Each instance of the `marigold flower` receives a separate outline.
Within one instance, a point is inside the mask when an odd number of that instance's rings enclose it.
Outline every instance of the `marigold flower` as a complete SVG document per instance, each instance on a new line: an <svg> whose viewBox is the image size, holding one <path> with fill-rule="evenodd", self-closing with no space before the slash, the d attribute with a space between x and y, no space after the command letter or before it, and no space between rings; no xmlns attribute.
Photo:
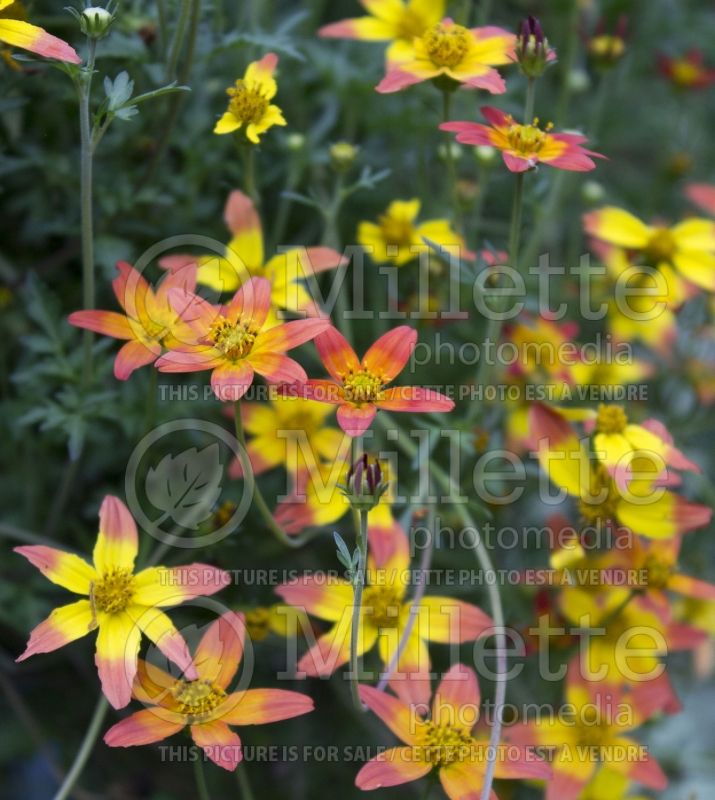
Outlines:
<svg viewBox="0 0 715 800"><path fill-rule="evenodd" d="M138 549L137 528L126 506L117 497L107 496L102 503L99 514L99 531L93 554L93 566L77 555L45 546L23 546L14 548L50 580L76 594L88 597L56 609L32 631L26 650L17 660L21 661L38 653L50 652L93 631L98 629L96 661L103 692L113 707L122 708L130 702L132 682L137 670L137 657L142 632L157 645L160 651L182 668L191 679L196 677L187 646L180 633L162 610L198 596L212 595L228 583L230 577L222 570L200 563L177 567L150 567L135 573L134 564Z"/></svg>
<svg viewBox="0 0 715 800"><path fill-rule="evenodd" d="M30 24L22 19L14 18L13 0L0 0L0 42L23 49L44 57L74 64L80 64L82 60L75 50L66 42L50 34L42 28Z"/></svg>
<svg viewBox="0 0 715 800"><path fill-rule="evenodd" d="M315 707L311 698L298 692L276 689L255 689L227 691L238 669L243 654L245 631L243 615L229 611L210 625L197 647L192 664L193 675L177 678L148 662L141 661L132 693L135 698L148 706L116 724L105 734L104 741L110 747L126 747L154 743L177 733L188 726L192 739L215 764L232 772L242 760L241 738L228 726L265 724L292 718L312 711Z"/></svg>
<svg viewBox="0 0 715 800"><path fill-rule="evenodd" d="M270 311L267 322L269 327L282 321L283 311L310 316L318 316L322 313L303 283L307 277L347 264L347 259L332 248L322 246L290 249L277 254L266 261L261 222L253 201L242 192L235 190L229 195L224 212L224 220L233 237L227 246L225 257L207 256L197 258L189 255L175 255L164 257L159 263L163 268L176 271L193 264L197 269L197 282L219 292L234 291L250 277L262 277L270 280L272 286Z"/></svg>
<svg viewBox="0 0 715 800"><path fill-rule="evenodd" d="M260 60L249 64L243 77L235 82L234 86L225 90L230 99L227 110L216 124L214 130L214 134L229 134L243 128L247 139L254 144L259 144L261 135L275 125L283 126L287 125L280 108L270 102L277 93L277 84L273 76L278 62L278 56L269 52Z"/></svg>
<svg viewBox="0 0 715 800"><path fill-rule="evenodd" d="M332 327L317 336L315 342L320 358L333 380L310 380L298 390L305 397L338 405L337 420L343 430L350 436L361 436L370 426L378 409L405 412L445 412L454 409L454 402L438 392L415 386L384 388L386 384L392 382L406 365L416 345L417 333L408 326L399 326L380 337L368 350L361 361L343 335Z"/></svg>
<svg viewBox="0 0 715 800"><path fill-rule="evenodd" d="M610 206L584 214L583 222L586 233L604 242L641 253L649 264L659 268L670 267L676 270L692 283L709 291L715 291L715 222L701 218L689 218L671 227L663 225L647 225L629 212L619 208Z"/></svg>
<svg viewBox="0 0 715 800"><path fill-rule="evenodd" d="M715 69L706 67L704 63L703 52L696 48L688 50L684 55L677 57L672 57L662 54L658 56L658 70L677 87L685 89L701 89L715 83Z"/></svg>
<svg viewBox="0 0 715 800"><path fill-rule="evenodd" d="M375 89L381 93L393 93L418 83L439 78L471 88L484 89L496 95L506 91L505 81L494 67L510 64L514 59L515 36L507 31L493 26L469 29L455 23L448 17L421 33L413 42L413 52L410 57L393 64L388 64L387 73Z"/></svg>
<svg viewBox="0 0 715 800"><path fill-rule="evenodd" d="M421 201L415 198L407 201L399 200L391 202L386 211L378 217L377 223L364 221L359 224L357 235L358 243L368 252L375 263L390 263L401 267L424 253L429 253L431 248L425 241L426 239L444 248L450 253L453 249L458 257L465 260L475 260L475 253L467 249L464 239L453 229L448 219L433 219L418 223L417 219L420 213Z"/></svg>
<svg viewBox="0 0 715 800"><path fill-rule="evenodd" d="M318 35L325 37L390 42L386 56L388 62L393 63L411 59L412 53L413 38L419 36L442 19L447 5L447 0L389 0L359 0L369 14L362 17L343 20L321 27Z"/></svg>
<svg viewBox="0 0 715 800"><path fill-rule="evenodd" d="M420 779L436 770L443 789L451 800L463 800L480 797L489 751L488 742L483 738L476 738L473 730L479 718L480 692L475 671L462 664L456 664L444 675L433 696L429 720L416 707L407 705L391 695L364 684L359 687L361 699L404 744L384 751L363 766L356 777L356 786L364 791L398 785ZM497 750L494 776L500 779L550 779L551 767L532 753L528 747L517 745L501 746Z"/></svg>
<svg viewBox="0 0 715 800"><path fill-rule="evenodd" d="M468 122L447 122L440 125L440 129L456 133L456 140L462 144L491 146L500 150L506 167L513 172L523 172L534 168L540 163L571 171L590 171L597 167L592 158L605 158L600 154L586 149L581 146L587 139L581 135L570 133L552 133L551 122L544 128L540 128L538 117L529 124L518 124L512 116L494 107L484 105L480 110L490 125Z"/></svg>
<svg viewBox="0 0 715 800"><path fill-rule="evenodd" d="M154 291L143 276L126 262L118 262L117 267L119 275L113 282L113 291L125 314L110 311L88 310L73 312L67 319L73 325L115 338L129 341L119 350L114 365L114 375L120 380L127 380L135 369L155 362L164 349L172 348L191 339L191 330L180 318L169 302L169 293L174 289L194 290L196 282L196 269L189 265L165 277Z"/></svg>
<svg viewBox="0 0 715 800"><path fill-rule="evenodd" d="M375 537L371 529L368 537L370 552L361 607L358 654L363 655L377 644L381 662L387 667L397 652L401 639L412 613L412 604L406 597L409 580L409 547L406 534L401 530ZM430 663L427 641L445 644L472 641L489 633L493 626L491 618L475 606L450 597L424 596L416 608L414 623L390 683L397 693L410 693L415 698L425 698L424 686L428 687ZM299 660L298 669L310 676L330 675L349 660L354 597L352 584L346 580L328 580L316 572L282 585L275 590L282 600L332 624L331 629Z"/></svg>
<svg viewBox="0 0 715 800"><path fill-rule="evenodd" d="M311 339L330 326L330 321L322 319L297 320L266 329L266 321L270 309L271 285L267 279L253 278L238 290L230 302L224 306L213 306L201 297L183 289L170 289L169 300L176 312L193 330L193 343L181 345L163 355L155 364L160 371L175 373L212 370L211 385L218 400L238 402L253 382L256 372L270 384L288 384L307 381L307 374L297 362L285 355L285 351L293 348Z"/></svg>

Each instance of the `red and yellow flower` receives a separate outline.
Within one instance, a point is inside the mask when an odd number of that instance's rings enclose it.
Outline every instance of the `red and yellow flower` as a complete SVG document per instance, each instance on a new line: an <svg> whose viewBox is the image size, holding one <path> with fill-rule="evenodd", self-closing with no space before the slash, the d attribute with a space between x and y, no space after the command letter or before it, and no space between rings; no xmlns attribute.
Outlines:
<svg viewBox="0 0 715 800"><path fill-rule="evenodd" d="M702 183L694 183L686 186L685 193L689 200L699 207L709 215L715 217L715 185Z"/></svg>
<svg viewBox="0 0 715 800"><path fill-rule="evenodd" d="M451 19L445 18L414 39L410 56L394 64L388 64L387 73L375 89L381 93L393 93L422 82L439 78L449 80L466 87L483 89L495 94L500 94L506 91L505 81L494 67L507 65L513 62L516 37L507 31L494 26L470 29L454 23Z"/></svg>
<svg viewBox="0 0 715 800"><path fill-rule="evenodd" d="M45 546L22 546L15 549L54 583L86 598L58 608L32 631L26 650L17 660L21 661L38 653L50 652L93 631L98 630L96 661L103 692L114 708L121 708L129 703L132 685L137 669L137 657L142 632L192 678L196 678L186 642L161 608L174 606L195 597L214 594L228 583L229 575L221 570L201 563L178 567L150 567L135 573L134 564L138 551L137 528L127 508L116 497L106 496L101 506L99 516L99 531L93 554L93 565L76 555Z"/></svg>
<svg viewBox="0 0 715 800"><path fill-rule="evenodd" d="M583 219L585 231L593 237L609 244L640 253L649 265L662 269L670 267L678 272L688 281L709 291L715 291L715 222L701 218L689 218L671 227L662 224L648 225L627 211L616 207L605 207L586 214ZM664 274L668 278L667 270Z"/></svg>
<svg viewBox="0 0 715 800"><path fill-rule="evenodd" d="M437 391L414 386L384 387L396 378L406 365L416 345L417 333L408 326L399 326L380 337L368 350L361 361L343 335L333 326L316 337L315 344L323 364L333 380L310 380L299 389L303 396L324 402L338 405L337 420L343 430L350 436L360 436L370 427L378 409L402 412L445 412L454 409L454 402Z"/></svg>
<svg viewBox="0 0 715 800"><path fill-rule="evenodd" d="M0 0L0 42L15 47L23 49L44 57L74 64L81 64L81 58L73 48L66 42L50 34L42 28L33 25L21 19L14 18L13 8L14 0Z"/></svg>
<svg viewBox="0 0 715 800"><path fill-rule="evenodd" d="M391 263L399 267L432 250L425 240L435 243L463 260L475 260L475 254L467 249L464 239L452 227L448 219L434 219L418 223L417 219L420 212L421 201L415 198L407 201L399 200L391 202L385 212L378 217L377 223L364 221L359 224L356 241L368 252L374 263Z"/></svg>
<svg viewBox="0 0 715 800"><path fill-rule="evenodd" d="M321 311L303 283L309 277L346 264L348 260L332 248L325 247L293 248L277 254L266 261L264 253L264 241L260 218L252 200L236 189L229 195L224 212L224 220L233 237L227 246L225 257L211 256L196 257L184 255L174 255L163 258L160 262L161 267L175 271L194 264L197 270L197 282L219 292L233 292L251 277L262 277L271 281L271 309L266 324L275 325L281 321L285 311L300 315L319 316Z"/></svg>
<svg viewBox="0 0 715 800"><path fill-rule="evenodd" d="M458 134L455 139L462 144L491 146L501 151L504 162L511 172L523 172L534 168L540 163L571 171L589 171L595 169L596 165L592 158L605 158L601 154L588 150L581 146L587 139L581 135L572 133L552 133L551 122L544 128L540 127L538 118L528 124L517 123L511 115L495 107L485 106L480 110L490 125L468 122L447 122L440 125L440 129Z"/></svg>
<svg viewBox="0 0 715 800"><path fill-rule="evenodd" d="M313 711L314 705L311 698L298 692L278 689L240 689L229 693L228 688L237 672L244 650L245 624L242 614L228 612L210 625L197 647L192 664L193 675L176 678L153 664L141 660L133 689L133 696L148 707L115 724L105 735L104 740L110 747L129 747L157 742L188 728L192 739L215 764L232 772L242 760L241 738L228 726L258 725L289 719Z"/></svg>
<svg viewBox="0 0 715 800"><path fill-rule="evenodd" d="M307 374L297 362L285 355L285 351L306 342L330 326L329 320L319 319L297 320L266 329L266 321L270 310L271 296L271 283L263 278L252 278L239 289L229 303L224 306L214 306L199 296L183 289L169 290L169 299L175 311L192 328L192 341L167 352L155 364L160 371L175 373L212 370L211 385L219 400L235 402L243 396L253 382L255 373L260 374L270 385L288 384L307 381Z"/></svg>
<svg viewBox="0 0 715 800"><path fill-rule="evenodd" d="M704 62L703 52L698 49L693 48L680 57L672 57L661 54L658 58L658 65L660 72L676 86L683 89L702 89L715 83L715 69L707 67Z"/></svg>
<svg viewBox="0 0 715 800"><path fill-rule="evenodd" d="M194 290L196 281L196 268L188 265L163 278L155 291L141 274L126 262L117 262L119 276L113 280L113 291L125 314L110 311L88 310L73 312L67 319L72 325L122 340L127 340L118 353L114 365L114 374L120 380L127 380L134 370L145 365L154 363L165 349L171 349L190 339L192 330L181 320L169 301L169 294L173 289Z"/></svg>
<svg viewBox="0 0 715 800"><path fill-rule="evenodd" d="M413 51L412 46L414 38L420 36L443 18L447 5L446 0L359 0L369 15L361 17L342 20L322 27L318 34L324 37L390 42L386 56L388 62L393 63L411 59Z"/></svg>
<svg viewBox="0 0 715 800"><path fill-rule="evenodd" d="M269 53L260 60L249 64L243 77L235 82L234 86L225 90L230 99L227 110L216 124L214 130L214 134L227 134L235 132L243 128L247 140L255 144L260 143L260 136L275 125L283 126L287 124L279 107L271 103L277 92L277 84L274 78L274 74L279 58L273 53Z"/></svg>
<svg viewBox="0 0 715 800"><path fill-rule="evenodd" d="M475 670L462 664L455 664L443 677L432 698L430 717L414 706L407 705L391 695L366 685L359 686L361 699L404 744L385 750L362 767L355 779L356 786L364 791L399 785L420 779L435 772L449 800L469 800L480 797L485 775L489 749L487 739L475 734L474 726L478 723L481 698ZM494 775L500 779L550 779L552 769L525 745L498 745ZM497 798L492 790L491 797Z"/></svg>

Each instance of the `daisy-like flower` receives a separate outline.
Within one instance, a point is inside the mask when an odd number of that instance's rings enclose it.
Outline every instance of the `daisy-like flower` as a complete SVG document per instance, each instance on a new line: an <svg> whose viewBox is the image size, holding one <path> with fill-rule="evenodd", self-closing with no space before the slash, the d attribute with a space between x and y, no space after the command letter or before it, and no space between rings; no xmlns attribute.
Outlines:
<svg viewBox="0 0 715 800"><path fill-rule="evenodd" d="M38 653L51 652L97 629L96 663L104 694L117 710L130 702L132 684L137 670L137 657L142 632L157 645L160 651L186 671L190 678L196 677L186 642L161 608L174 606L195 597L214 594L229 582L229 575L222 570L200 563L177 567L149 567L134 574L134 564L138 550L137 527L126 506L118 498L106 496L99 511L99 531L93 554L93 566L76 555L45 546L22 546L15 549L54 583L86 598L58 608L32 631L26 650L17 660L21 661Z"/></svg>
<svg viewBox="0 0 715 800"><path fill-rule="evenodd" d="M416 345L417 332L408 326L399 326L380 337L368 350L362 360L358 358L351 346L337 329L331 327L316 337L315 344L323 364L334 380L310 380L298 390L302 396L338 405L337 420L343 430L350 436L361 436L370 426L378 409L405 412L445 412L454 409L454 402L437 391L413 386L385 388L386 384L392 382L405 367Z"/></svg>
<svg viewBox="0 0 715 800"><path fill-rule="evenodd" d="M671 227L664 225L648 225L624 209L609 206L584 214L583 222L586 233L603 242L640 253L649 265L660 268L664 266L674 269L690 282L709 291L715 291L715 222L702 218L689 218Z"/></svg>
<svg viewBox="0 0 715 800"><path fill-rule="evenodd" d="M406 597L410 576L409 544L405 532L399 529L389 534L374 535L369 531L370 552L361 607L357 655L362 655L377 646L382 663L387 667L397 652L401 639L412 613L412 604ZM400 694L421 701L429 694L429 677L430 663L427 642L447 644L473 641L493 630L492 618L473 605L447 596L428 596L422 598L414 612L413 624L390 685ZM299 661L298 669L310 676L327 676L349 661L354 596L352 583L341 579L327 580L326 576L316 573L303 575L275 589L282 600L333 625Z"/></svg>
<svg viewBox="0 0 715 800"><path fill-rule="evenodd" d="M304 285L305 278L347 264L347 259L333 249L321 246L289 249L275 255L266 261L264 253L264 241L260 218L252 200L236 189L229 195L224 212L224 220L233 237L227 246L225 257L174 255L163 258L159 263L162 267L174 271L193 265L197 267L197 282L219 292L233 292L250 277L265 277L272 284L271 305L267 325L279 324L285 311L304 316L320 316L320 309Z"/></svg>
<svg viewBox="0 0 715 800"><path fill-rule="evenodd" d="M506 91L505 81L494 67L508 65L515 60L514 48L516 37L507 31L493 26L469 29L455 23L448 17L425 31L414 40L412 56L395 64L388 64L387 73L375 89L381 93L393 93L422 82L439 78L453 81L466 87L484 89L496 95Z"/></svg>
<svg viewBox="0 0 715 800"><path fill-rule="evenodd" d="M715 69L707 67L704 62L703 52L698 49L693 48L680 57L672 57L661 54L658 58L658 66L661 73L677 87L683 89L700 89L705 88L715 83Z"/></svg>
<svg viewBox="0 0 715 800"><path fill-rule="evenodd" d="M242 614L228 612L210 625L197 647L192 664L194 675L176 678L153 664L141 660L133 690L134 697L148 707L115 724L105 735L104 740L110 747L126 747L154 743L173 735L188 727L192 739L215 764L232 772L242 760L241 738L228 726L258 725L289 719L312 711L315 707L311 698L298 692L278 689L251 689L229 692L228 688L237 672L244 650L245 624Z"/></svg>
<svg viewBox="0 0 715 800"><path fill-rule="evenodd" d="M282 465L292 475L302 472L323 461L333 463L344 448L348 450L350 441L343 432L325 423L332 410L328 405L295 397L276 395L268 404L245 402L241 405L242 424L248 437L247 452L255 475ZM236 459L229 468L229 473L233 478L241 477L243 470L240 460Z"/></svg>
<svg viewBox="0 0 715 800"><path fill-rule="evenodd" d="M322 27L318 34L324 37L390 42L386 56L388 62L393 63L408 60L412 57L412 44L414 39L439 22L442 18L446 9L446 0L359 0L369 15L361 17L342 20Z"/></svg>
<svg viewBox="0 0 715 800"><path fill-rule="evenodd" d="M699 207L709 215L715 217L715 185L703 183L693 183L686 186L685 193L689 200Z"/></svg>
<svg viewBox="0 0 715 800"><path fill-rule="evenodd" d="M66 42L50 34L42 28L33 25L21 19L14 18L13 10L14 0L0 0L0 42L15 47L23 49L44 57L75 64L81 64L81 58L73 48Z"/></svg>
<svg viewBox="0 0 715 800"><path fill-rule="evenodd" d="M265 278L253 278L245 283L226 306L214 306L199 296L182 289L169 290L169 299L176 312L193 330L193 342L168 351L155 364L160 371L175 373L212 370L211 385L218 400L237 402L251 386L256 372L272 385L306 382L308 376L297 362L285 355L285 351L306 342L330 326L330 320L319 319L297 320L265 329L271 301L271 284Z"/></svg>
<svg viewBox="0 0 715 800"><path fill-rule="evenodd" d="M126 262L120 262L116 265L120 275L113 280L113 291L124 313L96 310L85 310L72 313L67 319L72 325L122 340L127 340L118 353L114 365L114 375L120 380L127 380L136 368L155 362L163 350L172 348L191 340L191 330L180 318L169 302L169 294L172 289L194 290L196 282L196 268L188 265L165 277L154 291L143 276Z"/></svg>
<svg viewBox="0 0 715 800"><path fill-rule="evenodd" d="M285 604L277 603L270 606L257 606L242 612L244 617L246 630L252 642L264 641L271 633L284 638L292 638L297 636L299 632L311 630L311 624L307 615L299 609Z"/></svg>
<svg viewBox="0 0 715 800"><path fill-rule="evenodd" d="M443 789L451 800L469 800L480 797L485 775L489 751L487 739L475 735L474 728L478 720L481 698L475 670L462 664L456 664L444 675L433 696L429 719L417 709L386 693L364 684L359 687L361 699L404 744L385 750L362 767L356 777L356 786L364 791L399 785L420 779L436 771ZM515 744L498 746L494 774L497 779L550 779L551 767L535 755L529 747ZM492 791L490 796L496 800L496 794Z"/></svg>
<svg viewBox="0 0 715 800"><path fill-rule="evenodd" d="M552 133L552 123L541 128L537 117L529 125L516 122L512 116L495 107L485 106L480 109L489 125L469 122L447 122L440 125L440 129L455 133L457 142L470 145L494 147L501 151L505 165L511 172L523 172L534 168L540 163L570 171L589 171L595 169L596 165L592 158L605 158L601 154L588 150L581 146L587 139L581 135L570 133Z"/></svg>
<svg viewBox="0 0 715 800"><path fill-rule="evenodd" d="M425 238L444 248L449 252L453 251L460 259L475 260L475 254L467 249L464 239L453 229L449 221L445 219L436 219L417 222L422 202L418 199L405 200L396 200L391 202L386 211L378 217L377 223L364 221L359 224L357 235L358 242L368 253L375 263L391 263L397 266L401 266L415 259L422 254L430 252L430 247L425 242Z"/></svg>
<svg viewBox="0 0 715 800"><path fill-rule="evenodd" d="M273 76L279 59L274 53L269 53L260 60L249 64L243 77L235 82L234 86L225 90L230 99L227 110L216 124L214 130L214 134L230 134L242 128L248 141L258 145L262 134L275 125L283 126L287 124L279 107L271 103L277 92L277 84Z"/></svg>
<svg viewBox="0 0 715 800"><path fill-rule="evenodd" d="M585 445L571 424L558 412L541 404L533 404L529 416L530 432L541 466L552 482L577 499L579 511L584 521L596 525L617 523L640 535L655 539L664 539L708 525L713 512L709 507L688 502L662 485L670 478L664 475L662 458L647 454L633 456L630 463L632 473L638 480L629 478L625 486L610 473L606 467L592 459Z"/></svg>

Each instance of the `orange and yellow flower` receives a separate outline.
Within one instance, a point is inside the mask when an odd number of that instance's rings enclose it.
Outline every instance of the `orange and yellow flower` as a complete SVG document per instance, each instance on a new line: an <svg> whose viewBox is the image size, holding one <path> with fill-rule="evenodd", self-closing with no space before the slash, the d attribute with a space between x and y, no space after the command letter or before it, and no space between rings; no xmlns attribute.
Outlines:
<svg viewBox="0 0 715 800"><path fill-rule="evenodd" d="M361 17L342 20L322 27L318 34L324 37L390 42L386 56L388 62L393 63L411 59L413 51L412 46L414 38L420 36L442 19L447 5L446 0L359 0L369 15Z"/></svg>
<svg viewBox="0 0 715 800"><path fill-rule="evenodd" d="M292 248L277 254L265 261L264 242L261 222L253 201L240 191L236 190L229 195L224 212L224 220L233 237L227 246L225 257L174 255L163 258L159 266L175 271L195 264L197 271L197 282L219 292L235 292L249 277L264 277L272 283L271 305L267 325L272 326L281 322L285 311L304 316L319 316L321 311L303 283L309 277L346 264L348 260L332 248L324 247Z"/></svg>
<svg viewBox="0 0 715 800"><path fill-rule="evenodd" d="M658 58L658 66L661 73L673 83L676 87L684 89L701 89L715 83L715 69L705 66L703 54L699 49L693 48L680 57L672 57L661 54Z"/></svg>
<svg viewBox="0 0 715 800"><path fill-rule="evenodd" d="M402 412L445 412L454 409L454 402L437 391L414 386L384 387L396 378L406 365L416 345L417 333L408 326L399 326L380 337L368 350L361 361L343 335L332 327L317 336L315 342L320 358L333 380L310 380L299 389L302 396L324 402L338 405L337 420L343 430L350 436L360 436L370 427L378 409Z"/></svg>
<svg viewBox="0 0 715 800"><path fill-rule="evenodd" d="M484 145L496 148L501 151L504 162L511 172L523 172L534 168L540 163L571 171L589 171L595 169L596 165L592 158L605 158L601 154L588 150L581 146L587 139L581 135L570 133L551 133L552 123L541 129L538 118L527 124L517 123L511 115L494 107L484 106L480 110L490 125L468 122L447 122L440 125L440 129L458 134L455 139L462 144L479 146Z"/></svg>
<svg viewBox="0 0 715 800"><path fill-rule="evenodd" d="M174 606L195 597L214 594L229 582L228 574L216 568L200 563L177 567L150 567L135 573L134 564L138 551L137 528L128 510L118 498L106 496L99 511L99 531L93 554L93 565L76 555L45 546L22 546L15 549L54 583L86 598L58 608L32 631L26 650L17 660L21 661L38 653L51 652L97 629L96 662L103 692L114 708L122 708L130 702L132 684L137 670L137 657L142 632L157 645L160 651L182 668L192 680L196 677L186 642L161 608Z"/></svg>
<svg viewBox="0 0 715 800"><path fill-rule="evenodd" d="M432 250L425 239L438 245L462 260L475 260L475 254L467 249L464 239L455 231L447 219L434 219L418 223L417 219L420 212L421 201L415 198L407 201L399 200L391 202L385 212L379 216L376 223L364 221L359 224L357 235L358 242L368 253L375 263L391 263L399 267Z"/></svg>
<svg viewBox="0 0 715 800"><path fill-rule="evenodd" d="M229 693L228 688L237 672L244 650L245 624L242 614L228 612L210 625L197 647L192 664L193 675L177 678L148 662L140 661L132 695L148 707L115 724L105 735L104 740L110 747L126 747L154 743L173 735L188 727L192 739L215 764L229 771L234 771L242 759L241 738L228 726L259 725L288 719L313 711L314 705L311 698L298 692L279 689L240 689Z"/></svg>
<svg viewBox="0 0 715 800"><path fill-rule="evenodd" d="M23 49L44 57L74 64L81 64L81 58L73 48L66 42L50 34L42 28L33 25L21 19L14 18L13 9L14 0L0 0L0 42L15 47Z"/></svg>
<svg viewBox="0 0 715 800"><path fill-rule="evenodd" d="M274 73L279 59L274 53L269 53L260 60L249 64L243 77L235 82L234 86L225 90L230 99L227 110L216 124L214 130L214 134L227 134L235 132L243 128L247 140L255 144L260 143L260 136L275 125L283 126L287 124L279 107L271 103L277 92L277 84L274 78Z"/></svg>
<svg viewBox="0 0 715 800"><path fill-rule="evenodd" d="M469 29L455 23L448 17L432 26L414 39L410 56L393 64L388 64L387 73L375 89L381 93L393 93L422 82L439 78L471 88L484 89L496 95L506 91L505 81L494 67L507 65L513 62L516 37L507 31L493 26Z"/></svg>
<svg viewBox="0 0 715 800"><path fill-rule="evenodd" d="M241 287L226 306L214 306L199 296L183 289L170 289L169 300L177 314L193 329L192 343L182 344L163 355L155 364L160 371L175 373L212 370L211 385L218 400L238 402L253 382L256 372L270 384L276 385L307 381L307 374L297 362L285 355L285 351L306 342L330 326L330 321L322 319L297 320L265 329L271 301L271 284L265 278L252 278Z"/></svg>
<svg viewBox="0 0 715 800"><path fill-rule="evenodd" d="M189 340L191 336L190 328L184 323L169 302L169 294L172 289L194 290L196 281L196 268L188 265L163 278L155 292L142 275L126 262L118 262L117 267L119 275L113 282L113 291L124 313L96 310L84 310L70 314L68 321L73 325L115 338L128 341L117 354L114 365L114 375L120 380L127 380L136 368L155 362L162 352Z"/></svg>
<svg viewBox="0 0 715 800"><path fill-rule="evenodd" d="M587 213L583 219L585 231L595 238L610 244L640 253L649 265L663 269L672 268L693 284L710 291L715 291L715 222L702 218L689 218L671 227L662 224L648 225L630 213L620 208L609 206Z"/></svg>
<svg viewBox="0 0 715 800"><path fill-rule="evenodd" d="M421 709L406 704L389 694L365 685L359 687L361 699L402 742L402 746L387 749L363 766L356 777L356 786L365 791L399 785L420 779L436 771L443 789L451 800L469 800L480 797L489 753L488 740L475 734L474 728L479 718L481 695L475 671L462 664L456 664L444 675L433 696L429 720ZM498 745L494 773L497 779L550 779L552 769L525 745ZM492 790L491 797L497 798Z"/></svg>

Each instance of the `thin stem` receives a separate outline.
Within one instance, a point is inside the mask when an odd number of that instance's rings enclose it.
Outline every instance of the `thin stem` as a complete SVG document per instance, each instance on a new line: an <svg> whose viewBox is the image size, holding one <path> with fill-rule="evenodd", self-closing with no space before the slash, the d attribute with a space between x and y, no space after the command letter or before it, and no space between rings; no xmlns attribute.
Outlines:
<svg viewBox="0 0 715 800"><path fill-rule="evenodd" d="M359 510L359 523L357 533L357 543L359 558L356 573L353 577L353 587L354 595L350 645L350 672L351 692L355 708L360 711L365 710L359 695L359 664L360 660L358 650L363 591L365 580L365 570L367 554L368 536L368 512L364 510Z"/></svg>
<svg viewBox="0 0 715 800"><path fill-rule="evenodd" d="M581 12L581 4L576 0L571 0L571 7L568 19L568 38L565 50L565 56L560 65L562 78L561 89L554 120L557 128L563 124L568 109L572 91L571 73L573 68L575 56L579 46L579 16Z"/></svg>
<svg viewBox="0 0 715 800"><path fill-rule="evenodd" d="M34 545L39 544L53 546L57 543L33 532L22 529L11 524L4 523L0 523L0 537L12 539L21 542Z"/></svg>
<svg viewBox="0 0 715 800"><path fill-rule="evenodd" d="M245 193L251 198L256 206L260 206L260 196L257 189L255 174L255 146L243 140L244 133L240 133L236 135L242 138L237 140L243 163L243 180Z"/></svg>
<svg viewBox="0 0 715 800"><path fill-rule="evenodd" d="M166 59L166 53L168 34L166 4L166 0L157 0L157 14L158 28L159 50L162 61Z"/></svg>
<svg viewBox="0 0 715 800"><path fill-rule="evenodd" d="M343 199L344 175L339 170L335 178L335 183L332 198L324 211L324 219L325 223L321 245L340 251L340 238L338 226L338 221ZM349 305L349 284L340 285L336 298L334 312L338 328L348 341L352 341L352 323L348 315ZM341 272L339 267L338 274L344 282L347 272Z"/></svg>
<svg viewBox="0 0 715 800"><path fill-rule="evenodd" d="M182 0L180 11L170 49L168 60L166 66L166 77L168 81L176 79L176 73L179 57L182 50L191 12L192 0Z"/></svg>
<svg viewBox="0 0 715 800"><path fill-rule="evenodd" d="M210 800L210 795L208 789L204 767L202 754L200 754L194 762L194 773L197 790L197 793L199 800Z"/></svg>
<svg viewBox="0 0 715 800"><path fill-rule="evenodd" d="M455 227L460 228L460 224L459 203L457 189L457 177L452 138L451 134L448 131L446 135L445 154L448 180L447 187L447 191L450 204L451 203ZM442 89L443 105L442 114L443 118L443 122L449 122L451 118L452 92L447 89Z"/></svg>
<svg viewBox="0 0 715 800"><path fill-rule="evenodd" d="M255 799L249 779L245 761L240 761L236 770L236 774L237 782L241 792L241 800L253 800Z"/></svg>
<svg viewBox="0 0 715 800"><path fill-rule="evenodd" d="M256 506L270 532L282 545L294 549L301 547L318 535L319 531L298 536L289 536L278 523L271 512L252 471L250 460L247 456L243 461L243 467L249 474L245 475L253 481L253 499ZM235 401L234 406L234 413L236 437L243 450L247 453L247 448L241 415L240 401Z"/></svg>
<svg viewBox="0 0 715 800"><path fill-rule="evenodd" d="M109 705L105 695L101 694L79 750L71 767L58 791L54 796L53 800L66 800L80 776L91 753L103 723Z"/></svg>
<svg viewBox="0 0 715 800"><path fill-rule="evenodd" d="M147 433L153 428L156 423L158 391L158 370L151 368L149 371L149 376L147 390L144 431Z"/></svg>
<svg viewBox="0 0 715 800"><path fill-rule="evenodd" d="M532 77L528 78L523 124L530 125L534 117L535 97L536 80Z"/></svg>

